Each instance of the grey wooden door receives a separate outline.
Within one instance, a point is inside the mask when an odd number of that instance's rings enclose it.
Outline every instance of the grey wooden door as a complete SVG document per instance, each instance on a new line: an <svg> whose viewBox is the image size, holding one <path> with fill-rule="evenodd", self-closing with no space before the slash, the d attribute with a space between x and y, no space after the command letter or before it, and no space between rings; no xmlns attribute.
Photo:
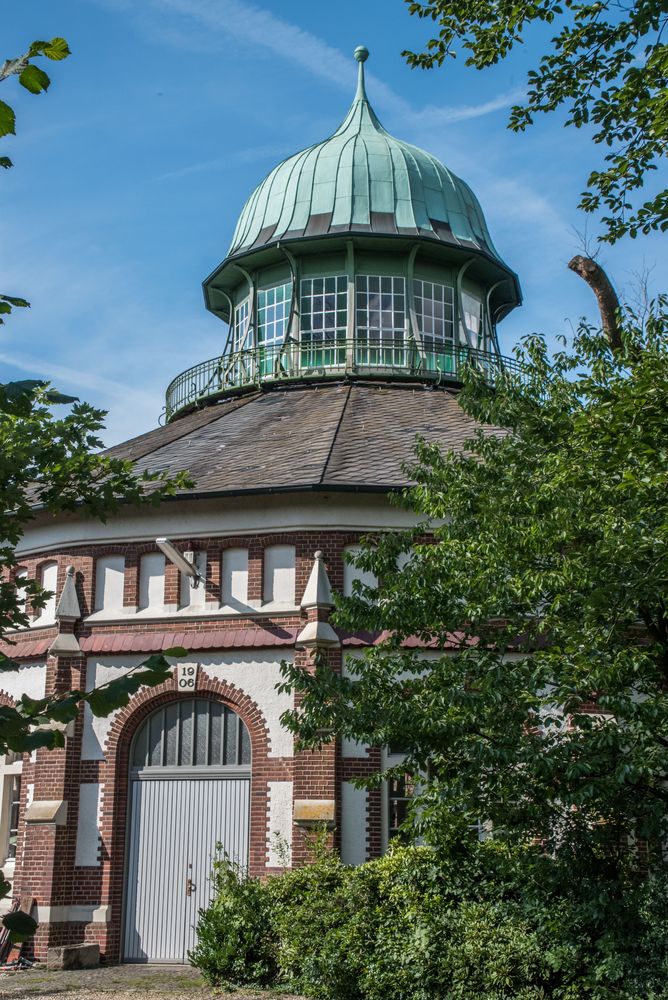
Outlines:
<svg viewBox="0 0 668 1000"><path fill-rule="evenodd" d="M211 866L217 843L240 865L246 867L248 858L249 777L191 772L185 769L176 777L165 773L137 776L131 783L130 821L127 868L124 942L124 961L186 963L188 951L194 947L199 910L211 900Z"/></svg>
<svg viewBox="0 0 668 1000"><path fill-rule="evenodd" d="M131 962L187 962L188 951L194 947L199 910L211 900L211 869L217 843L241 867L247 866L248 855L251 746L249 733L239 715L219 701L200 697L176 700L157 709L143 723L134 737L131 754L129 817L126 871L123 958Z"/></svg>

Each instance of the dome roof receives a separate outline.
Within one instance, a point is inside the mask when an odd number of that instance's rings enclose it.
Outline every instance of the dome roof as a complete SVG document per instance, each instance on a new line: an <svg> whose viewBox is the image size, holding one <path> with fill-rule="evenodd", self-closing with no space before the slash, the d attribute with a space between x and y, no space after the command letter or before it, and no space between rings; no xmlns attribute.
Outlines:
<svg viewBox="0 0 668 1000"><path fill-rule="evenodd" d="M228 256L235 256L283 240L348 232L425 237L443 243L480 251L508 270L494 247L479 203L468 185L427 152L392 136L385 130L369 103L365 89L363 64L369 53L361 46L354 52L359 64L359 78L356 96L345 120L331 137L294 155L277 165L248 199L238 221Z"/></svg>

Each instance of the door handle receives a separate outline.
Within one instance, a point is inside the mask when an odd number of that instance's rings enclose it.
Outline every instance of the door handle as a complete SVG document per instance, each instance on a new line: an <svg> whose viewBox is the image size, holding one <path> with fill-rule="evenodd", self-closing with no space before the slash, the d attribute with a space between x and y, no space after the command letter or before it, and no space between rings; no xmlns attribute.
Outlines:
<svg viewBox="0 0 668 1000"><path fill-rule="evenodd" d="M188 877L186 880L185 889L185 895L188 897L192 896L193 890L196 888L191 878Z"/></svg>

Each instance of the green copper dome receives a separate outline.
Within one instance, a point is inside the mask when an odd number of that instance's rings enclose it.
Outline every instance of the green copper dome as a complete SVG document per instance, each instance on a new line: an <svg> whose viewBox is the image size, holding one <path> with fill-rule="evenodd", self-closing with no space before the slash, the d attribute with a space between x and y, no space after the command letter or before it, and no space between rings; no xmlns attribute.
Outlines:
<svg viewBox="0 0 668 1000"><path fill-rule="evenodd" d="M382 126L366 96L363 64L369 53L361 46L354 52L359 64L359 78L356 96L344 122L331 137L294 155L275 167L249 198L238 221L228 256L236 256L280 241L348 232L421 237L453 246L476 250L504 266L493 244L478 201L468 185L427 152L391 136Z"/></svg>

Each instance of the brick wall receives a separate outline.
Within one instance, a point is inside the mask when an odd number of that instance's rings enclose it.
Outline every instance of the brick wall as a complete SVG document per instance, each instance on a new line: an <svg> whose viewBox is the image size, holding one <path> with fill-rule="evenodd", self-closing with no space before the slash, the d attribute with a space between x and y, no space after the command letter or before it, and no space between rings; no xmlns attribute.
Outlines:
<svg viewBox="0 0 668 1000"><path fill-rule="evenodd" d="M43 956L47 946L85 940L98 942L107 961L119 961L121 953L130 745L138 726L153 710L179 698L173 679L158 688L144 689L113 719L103 761L81 760L82 716L63 750L38 752L34 763L25 758L23 795L28 781L34 781L34 800L61 799L69 803L66 827L21 823L22 856L17 860L15 892L32 892L40 906L73 906L110 907L108 923L61 922L42 925L34 941L36 955ZM261 876L267 872L268 782L293 781L293 798L340 799L340 781L354 773L366 773L380 760L373 754L361 761L341 760L340 748L333 741L316 751L302 752L291 758L269 756L267 724L258 707L245 693L242 686L214 680L199 671L197 693L223 702L240 715L250 732L252 748L250 839L250 872ZM359 534L339 530L183 539L175 543L179 549L207 552L206 601L216 602L220 597L222 554L229 546L249 549L248 600L262 600L264 548L274 544L294 545L296 556L296 597L297 605L310 575L315 550L322 549L333 588L343 589L343 547L359 542ZM72 547L60 553L36 555L22 561L29 575L38 574L44 561L58 562L58 591L63 587L66 567L74 564L79 599L84 617L95 607L95 560L103 555L122 554L125 558L124 604L130 608L138 605L140 555L156 551L154 542ZM250 612L242 616L171 618L165 615L154 621L82 622L74 629L79 639L93 634L130 635L178 631L188 649L188 635L203 629L278 628L301 625L306 619L298 614ZM79 786L86 781L103 785L99 867L78 867L75 863ZM85 657L52 658L48 660L47 692L85 684ZM380 797L372 792L369 796L368 849L372 857L380 851ZM176 569L166 562L165 604L178 604L179 578ZM309 858L303 830L293 828L293 863L300 864ZM311 654L298 649L295 661L305 669L311 669ZM341 670L341 655L337 649L329 654L331 669ZM55 634L55 629L33 631L26 639ZM338 831L334 831L329 840L338 845Z"/></svg>

